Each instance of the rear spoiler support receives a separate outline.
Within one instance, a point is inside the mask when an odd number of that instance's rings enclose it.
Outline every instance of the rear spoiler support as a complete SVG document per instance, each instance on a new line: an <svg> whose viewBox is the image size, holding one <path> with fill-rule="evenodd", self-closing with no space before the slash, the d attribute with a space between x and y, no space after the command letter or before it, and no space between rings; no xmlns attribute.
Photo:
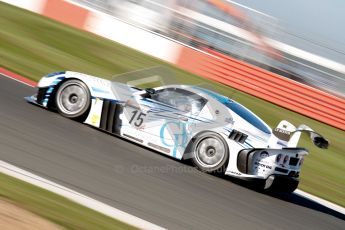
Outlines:
<svg viewBox="0 0 345 230"><path fill-rule="evenodd" d="M302 133L307 133L309 136L314 145L318 147L323 149L327 149L329 145L329 141L326 139L320 134L316 132L308 126L303 124L297 127L297 128L286 120L282 120L274 131L274 133L276 136L284 141L286 141L287 147L297 147L299 141Z"/></svg>

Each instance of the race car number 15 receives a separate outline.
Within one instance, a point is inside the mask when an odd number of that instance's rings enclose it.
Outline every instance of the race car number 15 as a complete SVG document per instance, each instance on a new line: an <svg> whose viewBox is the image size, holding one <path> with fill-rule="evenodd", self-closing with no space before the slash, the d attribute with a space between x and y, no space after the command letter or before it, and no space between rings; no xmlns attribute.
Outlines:
<svg viewBox="0 0 345 230"><path fill-rule="evenodd" d="M130 118L129 123L135 125L137 127L141 126L143 124L144 118L146 115L146 114L137 110L134 110L130 113L132 113L132 117Z"/></svg>

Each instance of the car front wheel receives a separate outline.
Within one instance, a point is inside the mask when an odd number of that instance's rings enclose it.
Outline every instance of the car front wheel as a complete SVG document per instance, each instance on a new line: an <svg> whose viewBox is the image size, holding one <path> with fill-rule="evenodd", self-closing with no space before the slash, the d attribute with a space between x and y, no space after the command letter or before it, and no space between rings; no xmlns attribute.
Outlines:
<svg viewBox="0 0 345 230"><path fill-rule="evenodd" d="M77 120L84 119L89 109L91 100L91 96L88 87L82 81L73 79L72 80L68 80L63 83L58 89L56 93L55 100L56 106L58 111L62 116L73 119Z"/></svg>

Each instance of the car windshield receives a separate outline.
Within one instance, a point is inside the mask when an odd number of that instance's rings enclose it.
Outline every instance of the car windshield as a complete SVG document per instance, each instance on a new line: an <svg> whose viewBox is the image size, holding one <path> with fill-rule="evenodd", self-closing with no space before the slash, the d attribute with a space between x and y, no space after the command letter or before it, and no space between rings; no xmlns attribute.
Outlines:
<svg viewBox="0 0 345 230"><path fill-rule="evenodd" d="M154 95L153 93L151 96L152 99L169 105L174 107L182 111L186 112L190 112L193 114L195 114L201 111L205 104L206 104L207 100L198 95L191 92L190 91L179 88L164 88L166 89L157 90Z"/></svg>
<svg viewBox="0 0 345 230"><path fill-rule="evenodd" d="M218 101L223 104L234 112L248 122L263 132L268 134L272 134L270 130L265 123L252 112L239 103L232 100L227 97L223 96L219 94L203 88L197 87L200 90L206 93L214 98Z"/></svg>
<svg viewBox="0 0 345 230"><path fill-rule="evenodd" d="M249 110L240 104L236 102L229 99L228 102L224 103L222 104L224 104L234 112L251 124L260 130L268 134L272 134L270 130L264 122L255 115Z"/></svg>
<svg viewBox="0 0 345 230"><path fill-rule="evenodd" d="M193 115L198 115L207 103L207 100L199 95L192 92L193 91L188 90L189 86L183 85L175 75L171 69L165 67L157 66L133 71L116 75L113 78L111 82L111 89L113 94L121 101L129 102L133 100L132 96L135 94L145 98L149 100L153 100L175 108L183 112Z"/></svg>

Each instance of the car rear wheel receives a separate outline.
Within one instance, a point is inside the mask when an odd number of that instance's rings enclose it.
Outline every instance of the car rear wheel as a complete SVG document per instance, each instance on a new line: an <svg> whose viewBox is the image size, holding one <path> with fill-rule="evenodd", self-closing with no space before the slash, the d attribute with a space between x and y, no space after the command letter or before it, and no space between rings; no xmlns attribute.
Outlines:
<svg viewBox="0 0 345 230"><path fill-rule="evenodd" d="M82 81L73 79L74 80L68 80L61 85L56 92L55 101L58 112L65 117L78 120L85 119L87 112L89 109L91 100L91 96L88 87Z"/></svg>
<svg viewBox="0 0 345 230"><path fill-rule="evenodd" d="M294 192L297 188L299 184L299 180L296 178L285 177L283 176L272 175L266 179L264 183L264 190L269 191L274 191L279 192L290 193Z"/></svg>
<svg viewBox="0 0 345 230"><path fill-rule="evenodd" d="M226 142L219 134L212 132L205 132L198 135L193 142L191 150L193 155L192 160L195 166L201 170L210 173L216 173L214 172L223 173L224 171L229 158L229 152L228 147Z"/></svg>

